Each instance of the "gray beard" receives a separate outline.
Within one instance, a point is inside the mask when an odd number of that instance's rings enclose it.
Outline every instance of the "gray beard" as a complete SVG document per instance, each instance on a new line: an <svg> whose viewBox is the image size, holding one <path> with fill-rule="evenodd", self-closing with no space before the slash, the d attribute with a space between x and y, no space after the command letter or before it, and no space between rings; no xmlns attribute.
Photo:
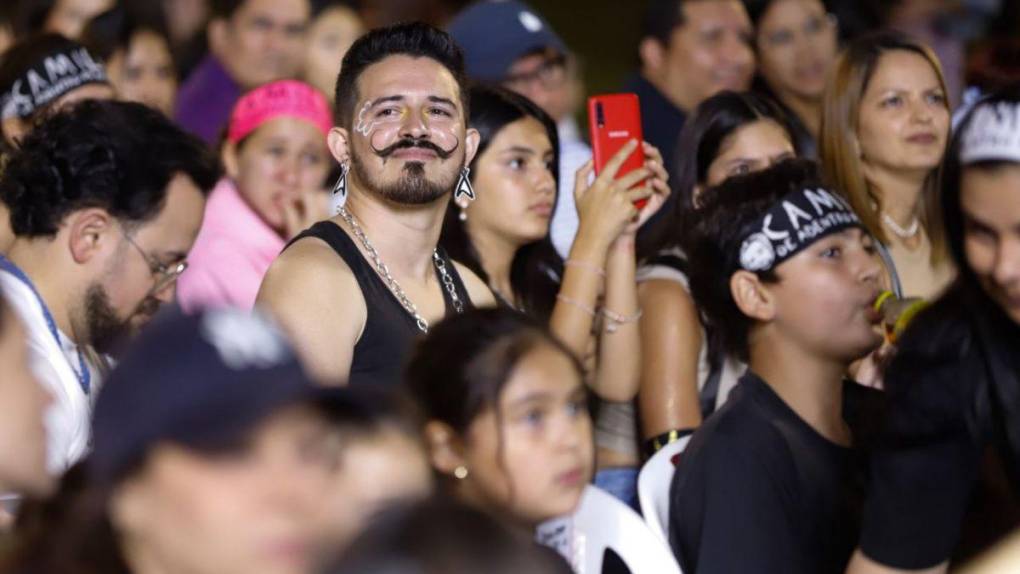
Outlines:
<svg viewBox="0 0 1020 574"><path fill-rule="evenodd" d="M380 184L369 174L365 166L356 155L352 154L351 159L352 170L358 181L368 192L389 202L397 204L414 206L430 204L441 198L452 191L456 183L456 174L448 181L432 181L426 176L423 164L419 162L409 162L405 165L402 175L397 182L390 184Z"/></svg>

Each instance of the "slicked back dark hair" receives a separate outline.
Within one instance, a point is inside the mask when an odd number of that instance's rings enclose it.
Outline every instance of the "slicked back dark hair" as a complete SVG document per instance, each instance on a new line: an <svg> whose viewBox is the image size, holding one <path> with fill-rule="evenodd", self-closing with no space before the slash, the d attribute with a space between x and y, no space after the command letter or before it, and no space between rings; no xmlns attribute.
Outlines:
<svg viewBox="0 0 1020 574"><path fill-rule="evenodd" d="M394 55L403 55L415 58L428 58L434 60L451 72L458 84L463 115L465 119L469 116L469 103L468 84L464 69L463 52L448 33L426 24L418 22L396 25L371 31L357 40L344 56L335 89L335 121L338 126L350 129L358 96L358 80L366 68Z"/></svg>
<svg viewBox="0 0 1020 574"><path fill-rule="evenodd" d="M55 236L61 223L69 213L87 208L102 208L127 226L143 224L158 215L165 203L169 183L178 174L185 174L206 195L221 175L218 161L202 141L183 131L159 112L138 103L107 101L84 101L45 119L24 137L7 156L4 170L0 176L0 198L11 210L11 224L17 237Z"/></svg>
<svg viewBox="0 0 1020 574"><path fill-rule="evenodd" d="M725 351L745 361L749 356L748 337L752 322L737 306L730 289L730 279L739 268L739 251L749 228L788 193L803 189L824 187L816 162L802 159L790 159L762 171L732 177L705 193L690 233L687 248L690 265L689 277L691 293L707 324L720 338ZM762 281L773 283L780 280L774 269L757 273Z"/></svg>

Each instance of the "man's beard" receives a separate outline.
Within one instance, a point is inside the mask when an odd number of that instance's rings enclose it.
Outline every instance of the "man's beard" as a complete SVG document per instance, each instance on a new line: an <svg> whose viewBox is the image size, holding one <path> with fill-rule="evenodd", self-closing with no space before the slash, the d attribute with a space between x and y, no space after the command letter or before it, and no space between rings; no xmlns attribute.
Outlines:
<svg viewBox="0 0 1020 574"><path fill-rule="evenodd" d="M443 180L437 181L430 180L426 175L424 163L416 161L409 161L404 164L401 176L396 182L387 184L379 182L368 170L358 155L351 153L352 170L358 181L370 192L392 203L407 205L424 205L434 202L453 190L459 170ZM398 149L417 147L433 150L440 159L447 159L450 154L441 150L429 141L415 142L411 140L403 140L383 150L374 152L380 157L387 158Z"/></svg>
<svg viewBox="0 0 1020 574"><path fill-rule="evenodd" d="M104 288L97 284L93 284L87 289L85 297L85 317L89 343L97 352L105 354L115 354L135 333L140 325L133 324L132 319L136 317L143 318L150 318L160 306L160 302L152 297L146 297L127 319L121 319L117 315Z"/></svg>

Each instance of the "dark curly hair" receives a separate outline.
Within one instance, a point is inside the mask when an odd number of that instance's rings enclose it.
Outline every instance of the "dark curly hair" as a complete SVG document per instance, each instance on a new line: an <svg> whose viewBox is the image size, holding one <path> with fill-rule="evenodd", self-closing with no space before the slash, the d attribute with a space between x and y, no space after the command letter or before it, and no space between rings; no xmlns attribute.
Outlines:
<svg viewBox="0 0 1020 574"><path fill-rule="evenodd" d="M157 216L164 204L169 183L177 174L185 174L206 195L221 175L218 160L200 140L184 132L158 112L138 103L107 101L85 101L46 118L21 140L6 158L5 167L0 177L0 198L11 210L11 225L16 236L54 236L67 214L86 208L102 208L129 226L143 223Z"/></svg>
<svg viewBox="0 0 1020 574"><path fill-rule="evenodd" d="M816 162L800 159L791 159L759 172L732 177L704 194L702 203L692 227L686 248L690 263L689 281L692 295L706 322L719 336L725 351L747 362L749 353L748 336L753 321L741 312L733 298L730 287L730 279L739 268L739 251L748 229L787 194L800 189L824 187ZM761 280L768 283L777 283L780 279L773 269L757 273Z"/></svg>

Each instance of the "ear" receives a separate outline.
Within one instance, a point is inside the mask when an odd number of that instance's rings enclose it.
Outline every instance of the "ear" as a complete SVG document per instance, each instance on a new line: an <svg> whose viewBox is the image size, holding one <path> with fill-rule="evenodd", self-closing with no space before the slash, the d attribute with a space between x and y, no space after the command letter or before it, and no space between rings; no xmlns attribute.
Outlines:
<svg viewBox="0 0 1020 574"><path fill-rule="evenodd" d="M74 261L79 264L85 264L97 257L116 243L112 239L118 232L116 220L106 211L98 208L89 208L71 214L66 224L68 229L68 245Z"/></svg>
<svg viewBox="0 0 1020 574"><path fill-rule="evenodd" d="M236 180L239 175L239 162L237 146L234 142L228 141L223 145L221 152L221 159L227 176L232 179Z"/></svg>
<svg viewBox="0 0 1020 574"><path fill-rule="evenodd" d="M450 426L442 422L434 420L425 424L424 433L425 440L428 450L428 455L432 465L436 470L444 475L452 476L456 468L466 464L460 439Z"/></svg>
<svg viewBox="0 0 1020 574"><path fill-rule="evenodd" d="M466 142L465 165L469 165L473 161L478 149L480 141L480 135L477 129L473 128L468 128L466 131Z"/></svg>
<svg viewBox="0 0 1020 574"><path fill-rule="evenodd" d="M662 68L665 57L665 48L659 40L651 37L645 37L639 44L639 57L641 61L641 65L644 70L653 74Z"/></svg>
<svg viewBox="0 0 1020 574"><path fill-rule="evenodd" d="M337 127L332 127L327 136L327 143L331 153L336 161L342 164L348 161L350 156L350 137L349 133L345 128Z"/></svg>
<svg viewBox="0 0 1020 574"><path fill-rule="evenodd" d="M733 274L730 280L730 286L731 294L738 308L744 315L761 322L769 322L775 317L775 300L768 288L755 273L741 270Z"/></svg>

